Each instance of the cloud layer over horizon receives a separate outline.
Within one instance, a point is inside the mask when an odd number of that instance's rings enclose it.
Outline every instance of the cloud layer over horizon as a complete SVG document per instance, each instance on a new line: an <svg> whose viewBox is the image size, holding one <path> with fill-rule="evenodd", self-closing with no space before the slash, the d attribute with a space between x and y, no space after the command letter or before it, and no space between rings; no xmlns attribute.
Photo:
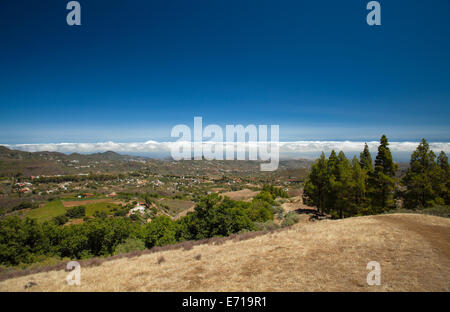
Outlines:
<svg viewBox="0 0 450 312"><path fill-rule="evenodd" d="M111 141L92 143L53 143L31 144L2 144L8 148L31 152L47 151L52 152L59 152L68 154L73 153L95 153L99 152L112 151L123 154L136 155L144 155L156 157L169 156L171 149L178 142L159 142L150 140L145 142L120 143ZM317 157L322 151L328 154L331 150L340 151L350 155L357 154L362 151L365 142L359 141L294 141L290 142L279 142L280 157L284 158ZM415 150L419 142L390 142L389 146L394 156L397 154L404 158L406 154L408 154ZM450 142L433 142L429 144L431 149L437 154L442 151L450 154ZM260 144L256 142L235 142L238 151L239 150L248 148L248 144ZM376 153L379 143L378 141L371 141L367 143L371 152ZM214 144L210 142L203 142L203 144ZM228 148L224 144L224 151Z"/></svg>

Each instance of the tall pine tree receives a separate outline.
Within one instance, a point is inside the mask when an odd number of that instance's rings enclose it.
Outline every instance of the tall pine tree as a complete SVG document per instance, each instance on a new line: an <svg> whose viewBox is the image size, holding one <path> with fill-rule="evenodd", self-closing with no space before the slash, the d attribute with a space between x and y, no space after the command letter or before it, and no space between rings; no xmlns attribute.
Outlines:
<svg viewBox="0 0 450 312"><path fill-rule="evenodd" d="M437 192L439 196L443 200L444 204L449 205L450 205L450 168L448 162L448 158L444 151L441 151L437 158L437 164L439 169L438 180Z"/></svg>
<svg viewBox="0 0 450 312"><path fill-rule="evenodd" d="M320 157L312 166L310 173L308 177L305 182L304 190L303 195L303 200L307 205L316 206L322 214L324 212L325 208L326 201L328 189L328 172L327 170L328 162L323 152Z"/></svg>
<svg viewBox="0 0 450 312"><path fill-rule="evenodd" d="M382 135L378 149L378 153L376 157L374 169L369 178L370 197L372 209L372 213L380 213L389 210L395 206L393 198L396 184L395 175L398 166L394 164L392 155L388 146L389 144L386 135Z"/></svg>
<svg viewBox="0 0 450 312"><path fill-rule="evenodd" d="M429 207L440 201L436 192L439 169L435 161L436 156L432 150L430 150L429 145L425 139L422 139L421 143L411 155L410 166L402 181L407 188L407 189L404 195L404 205L408 208L420 208Z"/></svg>
<svg viewBox="0 0 450 312"><path fill-rule="evenodd" d="M368 206L366 195L368 174L367 174L366 170L361 167L360 162L355 156L352 161L353 191L353 197L354 195L353 201L354 209L357 214L368 214L367 208Z"/></svg>
<svg viewBox="0 0 450 312"><path fill-rule="evenodd" d="M369 148L366 142L364 148L363 152L360 153L360 167L368 172L372 172L373 170L373 164L371 155L369 151Z"/></svg>

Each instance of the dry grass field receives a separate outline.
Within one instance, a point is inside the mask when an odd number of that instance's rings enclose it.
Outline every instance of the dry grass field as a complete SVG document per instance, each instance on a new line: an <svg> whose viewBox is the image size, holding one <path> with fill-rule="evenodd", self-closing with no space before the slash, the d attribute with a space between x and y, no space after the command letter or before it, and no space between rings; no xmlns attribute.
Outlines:
<svg viewBox="0 0 450 312"><path fill-rule="evenodd" d="M253 191L249 189L244 189L242 190L222 193L221 195L224 196L228 197L233 200L249 200L251 199L259 193L259 191Z"/></svg>
<svg viewBox="0 0 450 312"><path fill-rule="evenodd" d="M25 291L24 287L30 281L38 284L26 291L450 291L450 219L425 215L407 214L393 214L295 224L288 228L245 239L246 234L222 241L222 244L209 244L197 245L190 249L175 249L106 261L97 266L81 268L81 286L70 286L64 281L67 273L62 270L46 272L4 280L0 282L0 291ZM381 286L368 286L366 282L367 271L366 266L369 261L378 261L381 266Z"/></svg>

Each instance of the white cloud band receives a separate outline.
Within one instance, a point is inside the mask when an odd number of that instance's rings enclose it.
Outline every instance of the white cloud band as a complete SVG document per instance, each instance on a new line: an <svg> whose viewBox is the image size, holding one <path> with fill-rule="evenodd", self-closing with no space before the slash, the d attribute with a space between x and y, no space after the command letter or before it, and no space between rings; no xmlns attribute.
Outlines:
<svg viewBox="0 0 450 312"><path fill-rule="evenodd" d="M160 155L169 154L172 146L179 142L163 142L151 141L127 143L110 142L86 143L59 143L37 144L1 144L9 148L30 152L45 151L68 153L93 153L98 152L113 151L124 154L137 155ZM361 152L364 146L364 142L346 141L295 141L291 142L278 142L279 146L280 154L287 158L296 158L306 156L315 156L323 152L328 153L332 150L353 154ZM393 153L410 153L416 149L418 142L390 142L389 147ZM450 151L450 143L446 142L435 142L429 143L432 150L437 154L442 150L448 154ZM248 145L258 145L262 142L235 142L237 150L248 149ZM371 152L376 153L379 142L375 141L367 142ZM223 144L223 143L202 142L205 144ZM224 143L223 149L225 151L228 145Z"/></svg>

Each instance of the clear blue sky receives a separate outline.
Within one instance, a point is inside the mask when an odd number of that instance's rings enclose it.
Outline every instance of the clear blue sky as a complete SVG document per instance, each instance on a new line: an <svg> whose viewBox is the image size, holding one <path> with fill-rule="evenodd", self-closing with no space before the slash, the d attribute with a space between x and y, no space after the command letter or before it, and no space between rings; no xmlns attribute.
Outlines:
<svg viewBox="0 0 450 312"><path fill-rule="evenodd" d="M193 124L193 116L203 116L205 124L279 124L281 140L373 140L385 132L391 140L418 140L424 136L432 141L450 141L450 0L421 1L399 0L380 1L382 8L382 27L369 27L366 23L366 0L301 1L189 0L115 0L110 1L80 0L82 8L82 26L69 27L66 23L66 1L1 0L0 5L0 143L92 142L110 140L121 142L169 139L172 126L180 123Z"/></svg>

